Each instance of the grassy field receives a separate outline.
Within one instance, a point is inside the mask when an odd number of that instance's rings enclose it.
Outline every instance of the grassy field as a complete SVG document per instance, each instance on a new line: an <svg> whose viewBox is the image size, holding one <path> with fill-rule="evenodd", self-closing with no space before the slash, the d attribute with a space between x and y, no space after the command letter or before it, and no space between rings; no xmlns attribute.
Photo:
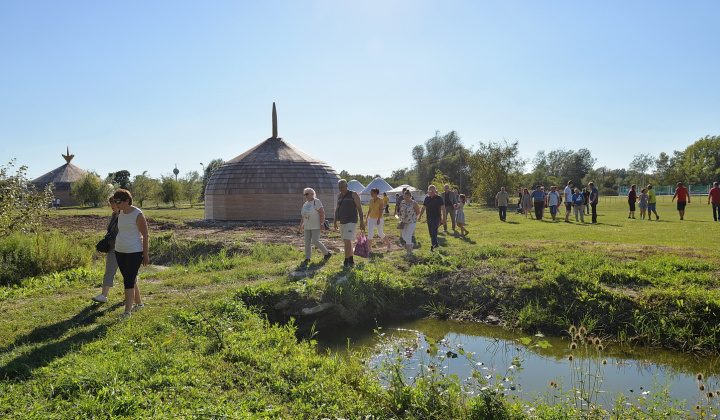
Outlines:
<svg viewBox="0 0 720 420"><path fill-rule="evenodd" d="M599 206L598 225L531 220L512 213L501 223L494 209L467 206L469 237L441 233L439 253L430 253L426 225L418 225L416 255L408 260L399 246L389 253L375 253L352 270L342 270L340 257L334 257L325 265L317 252L308 271L298 270L303 250L279 243L250 243L233 252L222 249L192 257L193 243L155 234L150 252L187 255L169 266L144 268L140 283L148 308L124 322L117 320L122 312L120 290L112 290L109 304L97 305L88 302L101 285L102 266L97 254L93 264L19 280L15 286L0 288L0 383L0 416L10 418L366 418L494 418L524 418L527 408L506 404L499 395L468 398L448 380L381 386L372 373L366 372L360 355L344 359L315 352L312 342L296 339L294 324L270 322L289 319L293 313L301 321L300 309L324 302L334 304L328 318L348 325L394 314L423 310L431 314L469 319L501 318L510 326L530 333L560 331L572 324L588 326L605 338L698 351L718 351L720 340L716 328L720 307L715 225L707 201L697 197L689 206L682 222L670 202L659 204L660 221L627 220L626 204L606 199ZM203 218L202 206L181 209L145 207L148 218L182 223ZM106 216L108 209L66 209L51 213L51 217L88 214ZM544 407L545 418L577 418L571 412ZM70 238L72 245L94 255L88 238ZM397 244L393 219L387 217L387 232ZM652 418L630 408L625 418ZM672 407L654 407L675 414Z"/></svg>

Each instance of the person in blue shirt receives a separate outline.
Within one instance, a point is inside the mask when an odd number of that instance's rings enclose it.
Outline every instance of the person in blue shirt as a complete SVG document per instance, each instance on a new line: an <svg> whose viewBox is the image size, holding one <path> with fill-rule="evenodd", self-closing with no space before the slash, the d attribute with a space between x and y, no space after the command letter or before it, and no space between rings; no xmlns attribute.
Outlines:
<svg viewBox="0 0 720 420"><path fill-rule="evenodd" d="M531 201L532 199L536 218L538 220L542 220L544 210L546 203L546 194L542 189L542 185L537 185L535 190L530 195Z"/></svg>
<svg viewBox="0 0 720 420"><path fill-rule="evenodd" d="M580 221L584 224L584 203L585 199L579 188L575 188L575 192L571 197L571 201L574 211L576 222ZM580 217L578 221L578 213Z"/></svg>

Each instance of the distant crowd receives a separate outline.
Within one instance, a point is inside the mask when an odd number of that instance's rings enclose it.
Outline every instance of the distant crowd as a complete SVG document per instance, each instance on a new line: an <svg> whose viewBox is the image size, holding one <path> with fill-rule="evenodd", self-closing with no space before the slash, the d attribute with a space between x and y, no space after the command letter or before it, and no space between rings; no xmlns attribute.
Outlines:
<svg viewBox="0 0 720 420"><path fill-rule="evenodd" d="M453 232L460 230L460 235L464 238L470 233L465 226L465 207L468 203L468 198L446 184L440 193L434 185L430 185L421 203L415 200L410 190L406 188L401 194L396 194L394 214L398 221L397 228L401 230L401 239L407 255L413 255L415 228L424 215L430 238L430 252L439 247L438 233L441 226L447 233L449 221ZM384 216L390 214L390 198L376 188L372 188L367 216L364 212L359 193L348 189L348 182L342 178L338 183L338 190L333 228L340 233L344 246L344 267L354 267L354 252L352 243L357 237L358 229L364 232L367 224L367 244L362 244L370 249L376 233L390 252L392 247L384 231ZM547 211L553 220L562 216L562 206L565 206L564 222L570 223L573 215L576 222L585 223L585 214L591 215L591 223L597 223L597 207L599 200L599 191L592 181L581 191L570 179L562 192L557 186L550 186L548 191L541 185L536 185L532 192L525 186L518 195L516 212L532 219L543 220ZM305 199L301 212L300 232L305 234L305 265L309 264L313 245L323 253L325 261L333 255L320 241L320 231L331 228L326 220L323 206L312 188L306 188L303 192ZM659 220L656 206L657 198L652 185L648 185L637 193L637 185L632 185L627 197L629 209L628 218L635 219L636 208L639 207L639 219ZM676 201L680 219L684 220L685 208L691 199L688 189L679 182L671 201ZM501 221L506 221L510 197L504 186L495 195L495 203ZM720 189L716 181L708 196L708 205L712 204L714 221L720 220Z"/></svg>

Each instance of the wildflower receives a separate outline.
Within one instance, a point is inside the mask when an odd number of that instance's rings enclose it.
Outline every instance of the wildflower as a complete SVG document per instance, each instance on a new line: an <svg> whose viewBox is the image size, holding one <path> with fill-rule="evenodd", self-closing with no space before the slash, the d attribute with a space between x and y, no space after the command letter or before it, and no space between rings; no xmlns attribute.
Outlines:
<svg viewBox="0 0 720 420"><path fill-rule="evenodd" d="M586 336L586 340L588 344L593 344L594 340L593 337L588 336L587 338Z"/></svg>
<svg viewBox="0 0 720 420"><path fill-rule="evenodd" d="M578 331L579 334L583 335L587 334L587 329L583 326L581 326Z"/></svg>
<svg viewBox="0 0 720 420"><path fill-rule="evenodd" d="M604 350L604 346L601 344L597 346L597 350L599 351L603 351Z"/></svg>
<svg viewBox="0 0 720 420"><path fill-rule="evenodd" d="M596 345L600 345L601 344L601 340L600 339L596 337L594 341L595 346Z"/></svg>
<svg viewBox="0 0 720 420"><path fill-rule="evenodd" d="M713 392L707 392L706 394L706 398L709 399L713 398L714 395Z"/></svg>
<svg viewBox="0 0 720 420"><path fill-rule="evenodd" d="M573 342L572 342L570 346L570 348L574 350L575 349L577 349L577 343Z"/></svg>
<svg viewBox="0 0 720 420"><path fill-rule="evenodd" d="M568 355L567 358L567 360L572 362L574 358L574 356L572 355Z"/></svg>
<svg viewBox="0 0 720 420"><path fill-rule="evenodd" d="M607 365L607 363L608 363L606 359L603 359L602 362L603 365Z"/></svg>
<svg viewBox="0 0 720 420"><path fill-rule="evenodd" d="M715 393L716 395L720 396L720 390L716 390Z"/></svg>
<svg viewBox="0 0 720 420"><path fill-rule="evenodd" d="M701 408L699 407L701 406L698 405L694 406L694 408L695 410L699 410Z"/></svg>
<svg viewBox="0 0 720 420"><path fill-rule="evenodd" d="M698 387L698 388L700 391L704 391L705 389L705 388L704 384L700 384Z"/></svg>
<svg viewBox="0 0 720 420"><path fill-rule="evenodd" d="M577 334L574 336L574 340L578 340L578 341L582 339L583 338L579 335L581 334Z"/></svg>
<svg viewBox="0 0 720 420"><path fill-rule="evenodd" d="M557 383L553 381L551 381L550 384L551 387L556 388L557 388Z"/></svg>
<svg viewBox="0 0 720 420"><path fill-rule="evenodd" d="M577 328L573 325L571 325L568 332L572 335L576 334L577 330Z"/></svg>
<svg viewBox="0 0 720 420"><path fill-rule="evenodd" d="M696 380L700 381L703 380L703 375L702 373L698 373L696 376Z"/></svg>

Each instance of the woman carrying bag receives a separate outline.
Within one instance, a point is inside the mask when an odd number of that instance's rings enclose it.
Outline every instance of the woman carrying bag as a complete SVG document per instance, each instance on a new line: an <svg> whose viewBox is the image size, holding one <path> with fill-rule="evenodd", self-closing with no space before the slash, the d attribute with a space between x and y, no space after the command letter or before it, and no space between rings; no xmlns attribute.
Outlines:
<svg viewBox="0 0 720 420"><path fill-rule="evenodd" d="M302 264L306 265L310 263L312 247L313 243L317 249L320 249L324 256L324 261L326 261L333 255L320 241L321 230L326 230L324 208L321 201L315 198L315 191L311 188L305 188L303 194L306 200L301 210L301 218L300 233L304 232L305 244L305 259Z"/></svg>

